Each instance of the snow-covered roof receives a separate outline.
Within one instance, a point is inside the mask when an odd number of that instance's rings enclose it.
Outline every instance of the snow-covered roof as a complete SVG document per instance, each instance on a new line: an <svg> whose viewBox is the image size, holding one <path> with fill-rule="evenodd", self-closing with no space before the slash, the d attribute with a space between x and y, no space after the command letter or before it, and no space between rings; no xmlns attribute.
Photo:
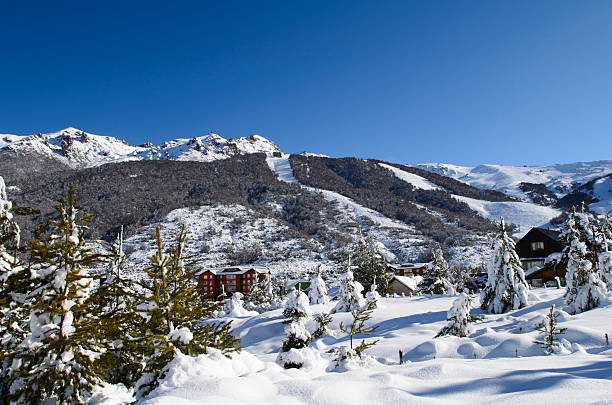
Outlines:
<svg viewBox="0 0 612 405"><path fill-rule="evenodd" d="M216 275L218 274L227 275L234 275L243 274L250 270L254 270L259 273L266 274L270 271L266 268L257 266L227 266L229 267L211 268L204 268L197 272L196 275L199 275L205 272L211 272Z"/></svg>
<svg viewBox="0 0 612 405"><path fill-rule="evenodd" d="M412 290L417 290L419 282L422 280L422 277L416 276L418 277L402 276L394 276L395 281L396 280L403 285Z"/></svg>
<svg viewBox="0 0 612 405"><path fill-rule="evenodd" d="M391 267L398 269L411 269L420 268L428 266L428 263L404 263L399 265L394 265Z"/></svg>

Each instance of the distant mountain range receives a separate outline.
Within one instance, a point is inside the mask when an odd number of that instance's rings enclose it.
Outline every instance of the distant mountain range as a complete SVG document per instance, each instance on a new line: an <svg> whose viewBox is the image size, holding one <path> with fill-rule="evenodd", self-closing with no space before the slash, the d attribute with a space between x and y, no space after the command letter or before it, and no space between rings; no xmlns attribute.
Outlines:
<svg viewBox="0 0 612 405"><path fill-rule="evenodd" d="M347 257L342 252L364 233L377 238L384 255L391 261L422 260L432 242L442 243L452 262L476 266L486 257L493 224L501 215L516 226L514 236L519 237L534 226L554 226L555 220L571 205L583 202L598 213L608 210L612 201L612 161L606 161L537 167L482 166L464 167L445 164L406 165L390 162L349 158L337 159L311 153L285 155L275 143L257 135L228 140L216 134L169 141L157 146L149 144L133 146L115 138L87 133L73 127L57 132L27 136L0 135L0 175L5 178L10 196L18 204L40 209L40 216L24 220L24 238L38 225L52 217L57 198L70 184L74 185L81 203L96 215L90 231L92 237L111 240L122 224L137 251L151 233L151 226L162 223L170 230L180 222L189 222L193 236L210 251L211 264L253 260L264 257L280 260L284 257L302 263L322 257L339 263ZM224 214L226 219L204 219L193 211L197 206L207 215ZM264 231L264 224L273 224L275 232ZM231 227L230 232L214 223ZM202 224L213 227L203 231Z"/></svg>

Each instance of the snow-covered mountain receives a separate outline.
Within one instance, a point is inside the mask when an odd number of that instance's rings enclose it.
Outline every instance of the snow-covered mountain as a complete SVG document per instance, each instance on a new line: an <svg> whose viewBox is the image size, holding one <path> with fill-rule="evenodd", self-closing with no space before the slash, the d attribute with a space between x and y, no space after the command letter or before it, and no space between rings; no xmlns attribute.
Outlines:
<svg viewBox="0 0 612 405"><path fill-rule="evenodd" d="M581 162L548 166L521 166L483 165L471 167L440 163L419 164L414 166L422 169L458 180L478 188L496 190L517 198L528 201L532 201L547 205L553 204L559 199L573 192L582 186L594 180L602 178L612 173L612 160L602 160L590 162ZM610 199L609 191L599 192L600 187L606 188L605 184L598 184L596 193L603 199L601 201Z"/></svg>
<svg viewBox="0 0 612 405"><path fill-rule="evenodd" d="M258 153L271 154L282 151L275 143L257 135L232 139L226 139L214 133L188 139L176 139L156 146L151 143L135 146L130 145L126 142L113 137L97 135L85 132L76 128L70 127L57 132L24 136L5 134L0 134L0 150L10 150L31 153L35 153L54 158L71 167L78 168L93 167L108 163L127 161L144 160L211 161L241 154Z"/></svg>

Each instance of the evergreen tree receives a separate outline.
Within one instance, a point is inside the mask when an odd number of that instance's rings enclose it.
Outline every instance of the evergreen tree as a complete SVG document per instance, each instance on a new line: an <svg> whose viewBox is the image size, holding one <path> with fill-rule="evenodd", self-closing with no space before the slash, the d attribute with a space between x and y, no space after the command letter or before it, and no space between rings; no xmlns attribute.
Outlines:
<svg viewBox="0 0 612 405"><path fill-rule="evenodd" d="M317 326L315 330L312 334L313 338L319 338L326 335L330 335L330 331L327 326L331 323L332 319L331 315L323 313L320 313L314 317L316 322Z"/></svg>
<svg viewBox="0 0 612 405"><path fill-rule="evenodd" d="M361 238L357 247L354 270L354 278L359 281L364 288L369 291L372 284L378 281L378 289L383 295L389 293L389 284L392 278L388 275L386 262L378 250L376 240L371 237Z"/></svg>
<svg viewBox="0 0 612 405"><path fill-rule="evenodd" d="M487 283L482 292L481 300L483 309L493 313L503 313L513 309L515 310L526 306L528 297L528 286L525 280L524 272L521 266L519 258L516 252L515 242L507 235L505 223L503 218L501 218L499 228L499 233L493 244L493 255L488 264L488 278Z"/></svg>
<svg viewBox="0 0 612 405"><path fill-rule="evenodd" d="M307 296L302 292L298 289L294 289L293 291L289 292L283 313L286 323L296 321L310 317L312 313L309 306L309 301Z"/></svg>
<svg viewBox="0 0 612 405"><path fill-rule="evenodd" d="M95 315L98 319L100 328L109 343L107 350L98 360L98 364L108 370L106 381L114 384L123 383L130 386L135 383L142 360L141 352L132 333L139 321L130 293L133 289L132 282L124 276L128 265L126 256L123 250L123 227L121 227L116 239L111 246L111 252L107 259L106 267L100 276L98 288L90 295L91 306L97 306L98 310Z"/></svg>
<svg viewBox="0 0 612 405"><path fill-rule="evenodd" d="M267 274L263 280L254 285L246 297L246 309L255 310L260 313L272 310L278 307L280 303L278 288L275 284L270 274Z"/></svg>
<svg viewBox="0 0 612 405"><path fill-rule="evenodd" d="M146 270L147 278L138 282L139 292L134 293L138 313L142 318L134 335L145 355L146 359L142 377L136 382L137 395L140 399L154 389L167 372L166 368L177 352L193 356L206 353L208 348L217 348L226 353L238 350L239 340L232 336L229 322L214 322L209 319L220 309L220 304L205 299L198 290L195 267L197 260L183 255L185 236L184 226L167 255L163 249L160 228L156 227L157 251L152 257L150 266Z"/></svg>
<svg viewBox="0 0 612 405"><path fill-rule="evenodd" d="M582 312L598 306L601 300L606 294L606 285L601 281L594 265L596 261L596 253L588 247L594 248L593 240L588 238L589 220L588 215L573 208L566 222L563 237L568 246L567 251L568 258L566 278L567 287L566 296L566 302L569 312L574 313Z"/></svg>
<svg viewBox="0 0 612 405"><path fill-rule="evenodd" d="M547 322L543 322L535 329L544 335L544 340L539 341L537 340L533 342L537 344L546 349L546 354L551 354L555 352L559 349L560 345L558 336L564 333L568 328L557 328L558 324L557 317L557 313L554 312L554 304L550 309L549 313L547 316Z"/></svg>
<svg viewBox="0 0 612 405"><path fill-rule="evenodd" d="M431 264L427 266L427 268L423 276L423 280L419 283L419 287L422 293L427 294L454 294L455 290L450 280L449 268L447 263L443 256L442 250L439 244L436 244L432 251L433 259Z"/></svg>
<svg viewBox="0 0 612 405"><path fill-rule="evenodd" d="M50 236L35 239L30 249L31 261L29 268L34 287L29 295L30 321L26 337L12 356L12 365L16 366L15 373L12 379L10 400L15 402L36 404L48 400L54 400L58 403L85 403L94 388L102 383L104 372L95 361L105 349L105 337L100 335L95 315L96 309L88 299L92 282L86 270L99 262L99 255L93 254L85 247L84 230L89 217L84 215L76 206L73 188L69 188L66 200L62 197L57 208L59 218L50 222Z"/></svg>
<svg viewBox="0 0 612 405"><path fill-rule="evenodd" d="M27 325L29 318L29 310L26 304L26 297L31 288L30 276L29 272L20 260L19 254L20 236L20 229L14 218L13 207L7 196L3 179L0 175L0 368L0 399L8 394L8 386L13 373L10 367L11 357L25 337Z"/></svg>
<svg viewBox="0 0 612 405"><path fill-rule="evenodd" d="M337 296L338 300L336 306L332 309L332 313L343 312L347 312L361 308L364 304L364 300L362 296L363 287L359 282L355 281L352 271L350 269L350 259L349 261L349 266L344 274L340 278L339 292Z"/></svg>
<svg viewBox="0 0 612 405"><path fill-rule="evenodd" d="M340 330L348 335L350 343L349 347L343 346L332 349L328 352L335 354L335 358L336 368L348 362L358 358L361 359L365 350L370 347L378 343L378 339L367 343L364 338L359 345L355 346L353 342L356 335L368 336L375 332L378 326L370 327L365 327L365 322L372 318L372 309L366 308L368 309L359 309L351 311L353 319L352 323L347 327L341 322L339 326Z"/></svg>
<svg viewBox="0 0 612 405"><path fill-rule="evenodd" d="M473 304L472 298L465 293L461 293L457 299L454 302L450 310L448 311L447 316L448 323L439 332L435 337L447 335L452 335L462 337L467 337L471 332L471 323L480 319L471 315L470 314L470 310Z"/></svg>
<svg viewBox="0 0 612 405"><path fill-rule="evenodd" d="M324 304L329 302L328 290L326 285L321 275L319 267L315 276L311 279L308 294L309 299L311 304Z"/></svg>
<svg viewBox="0 0 612 405"><path fill-rule="evenodd" d="M285 327L285 336L281 350L277 358L277 362L281 364L286 368L301 368L310 349L307 346L311 340L311 336L305 326L305 322L311 315L307 296L299 290L297 289L289 293L287 299L283 313L285 317L285 322L289 322L289 325Z"/></svg>

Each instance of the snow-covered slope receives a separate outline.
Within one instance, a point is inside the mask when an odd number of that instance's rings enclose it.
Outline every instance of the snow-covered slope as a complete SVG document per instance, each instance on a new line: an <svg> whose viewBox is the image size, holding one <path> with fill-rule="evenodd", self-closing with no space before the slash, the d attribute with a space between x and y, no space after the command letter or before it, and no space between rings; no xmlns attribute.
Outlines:
<svg viewBox="0 0 612 405"><path fill-rule="evenodd" d="M28 152L34 152L55 158L69 166L81 168L97 166L108 163L137 160L169 160L192 161L210 161L226 158L238 154L261 153L272 154L280 151L279 147L274 143L258 135L227 140L216 134L212 133L202 136L189 139L177 139L165 142L160 146L156 146L150 143L137 146L133 146L124 141L112 137L97 135L85 132L75 128L70 127L53 133L24 136L5 134L0 134L0 149Z"/></svg>
<svg viewBox="0 0 612 405"><path fill-rule="evenodd" d="M581 162L548 166L523 166L481 165L474 167L469 167L440 163L435 163L415 165L417 167L452 178L482 189L490 189L500 191L512 196L527 200L530 196L521 190L521 183L543 184L553 193L560 197L564 196L576 187L596 178L612 173L612 159L592 162Z"/></svg>
<svg viewBox="0 0 612 405"><path fill-rule="evenodd" d="M321 356L321 360L313 361L303 368L286 370L274 362L283 338L282 308L255 316L234 319L235 333L242 338L243 351L230 360L216 353L195 358L181 357L175 360L164 383L142 402L148 404L245 404L424 404L541 404L609 403L612 386L611 348L605 344L604 332L612 327L611 306L596 309L572 316L562 310L564 289L537 289L530 292L530 306L501 315L482 314L481 310L473 310L474 315L485 317L474 325L473 333L464 338L452 336L433 338L446 322L446 313L456 296L425 296L381 299L383 307L374 310L372 319L366 322L366 327L378 326L371 336L357 335L358 341L370 342L379 339L376 345L366 350L367 357L361 362L355 361L345 368L335 369L326 351L330 348L349 345L348 338L339 330L339 323L351 323L350 313L332 314L331 335L314 340L311 345ZM559 337L564 341L563 354L548 355L533 341L542 337L533 328L542 320L552 304L559 309L558 321L567 331ZM335 302L310 306L314 313L329 312ZM398 364L398 349L404 352L404 364Z"/></svg>

